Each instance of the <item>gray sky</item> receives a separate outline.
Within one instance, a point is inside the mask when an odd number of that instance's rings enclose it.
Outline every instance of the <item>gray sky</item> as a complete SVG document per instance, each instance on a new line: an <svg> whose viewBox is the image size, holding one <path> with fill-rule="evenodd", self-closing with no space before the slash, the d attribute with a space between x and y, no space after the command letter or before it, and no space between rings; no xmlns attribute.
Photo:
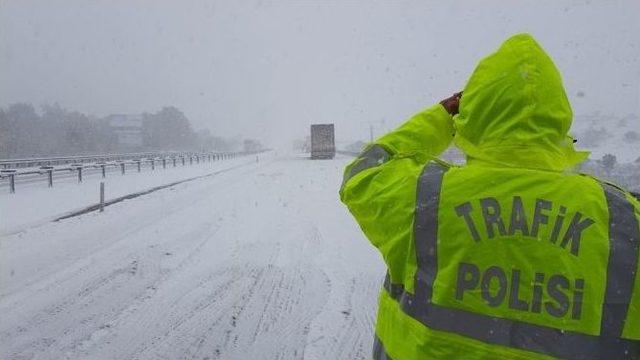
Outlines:
<svg viewBox="0 0 640 360"><path fill-rule="evenodd" d="M206 127L220 135L242 134L261 138L275 146L306 134L310 123L335 122L338 140L368 138L368 123L373 122L376 134L391 128L416 111L431 104L462 87L479 59L495 49L508 36L521 31L531 32L550 53L561 70L576 115L598 111L619 116L640 111L640 1L407 1L144 1L0 0L0 105L21 101L39 104L58 102L63 107L99 116L115 113L136 113L156 110L165 105L174 105L183 110L197 128Z"/></svg>

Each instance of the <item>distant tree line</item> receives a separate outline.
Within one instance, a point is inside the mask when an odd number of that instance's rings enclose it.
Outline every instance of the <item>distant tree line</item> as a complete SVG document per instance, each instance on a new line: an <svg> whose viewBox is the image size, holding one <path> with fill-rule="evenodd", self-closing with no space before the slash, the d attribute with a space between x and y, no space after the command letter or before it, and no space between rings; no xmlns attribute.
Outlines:
<svg viewBox="0 0 640 360"><path fill-rule="evenodd" d="M17 103L4 108L0 108L0 158L57 155L63 155L106 152L114 149L117 139L106 122L90 118L81 113L64 110L57 105L49 106L43 106L40 115L31 104Z"/></svg>
<svg viewBox="0 0 640 360"><path fill-rule="evenodd" d="M189 119L178 109L172 106L165 107L156 112L142 114L141 130L142 144L134 149L124 146L119 142L117 132L111 125L108 118L97 118L75 111L69 111L57 105L46 105L41 107L41 111L37 111L32 104L16 103L0 109L0 158L11 158L78 155L140 151L233 151L242 149L243 142L240 137L227 138L214 136L207 130L194 131Z"/></svg>

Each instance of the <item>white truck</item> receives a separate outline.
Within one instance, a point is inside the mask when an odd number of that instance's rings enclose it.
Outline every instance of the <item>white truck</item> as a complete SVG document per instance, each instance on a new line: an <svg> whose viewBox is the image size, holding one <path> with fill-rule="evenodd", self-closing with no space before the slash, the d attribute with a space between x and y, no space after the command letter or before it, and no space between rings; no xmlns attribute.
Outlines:
<svg viewBox="0 0 640 360"><path fill-rule="evenodd" d="M334 124L315 124L311 126L311 159L332 159L335 155L335 147Z"/></svg>

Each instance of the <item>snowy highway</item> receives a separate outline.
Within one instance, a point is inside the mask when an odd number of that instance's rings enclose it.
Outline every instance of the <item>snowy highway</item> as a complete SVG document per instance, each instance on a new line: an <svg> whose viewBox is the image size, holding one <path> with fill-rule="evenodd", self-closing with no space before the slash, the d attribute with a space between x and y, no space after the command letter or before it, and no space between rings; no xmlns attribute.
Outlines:
<svg viewBox="0 0 640 360"><path fill-rule="evenodd" d="M347 157L314 162L303 157L271 154L261 157L260 161L237 160L215 175L194 180L109 206L104 213L95 212L51 223L44 212L26 223L12 222L0 239L0 359L365 359L370 357L377 297L384 272L383 263L339 201L337 193L343 167L351 159ZM11 198L2 194L1 214L3 222L10 209ZM49 193L35 188L23 198L32 201ZM74 186L53 189L59 192L74 192ZM79 196L73 206L81 206Z"/></svg>

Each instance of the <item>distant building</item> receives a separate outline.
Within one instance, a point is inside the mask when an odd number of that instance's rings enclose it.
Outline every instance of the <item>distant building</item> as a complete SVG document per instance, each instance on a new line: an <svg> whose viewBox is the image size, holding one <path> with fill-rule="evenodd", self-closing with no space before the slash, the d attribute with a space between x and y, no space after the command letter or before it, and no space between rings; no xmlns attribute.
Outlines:
<svg viewBox="0 0 640 360"><path fill-rule="evenodd" d="M249 139L245 139L243 143L243 150L246 152L254 152L259 151L262 149L262 145L257 140Z"/></svg>
<svg viewBox="0 0 640 360"><path fill-rule="evenodd" d="M142 121L143 123L142 115L114 114L107 117L109 125L113 130L117 136L118 144L121 149L134 150L141 148L143 144Z"/></svg>

